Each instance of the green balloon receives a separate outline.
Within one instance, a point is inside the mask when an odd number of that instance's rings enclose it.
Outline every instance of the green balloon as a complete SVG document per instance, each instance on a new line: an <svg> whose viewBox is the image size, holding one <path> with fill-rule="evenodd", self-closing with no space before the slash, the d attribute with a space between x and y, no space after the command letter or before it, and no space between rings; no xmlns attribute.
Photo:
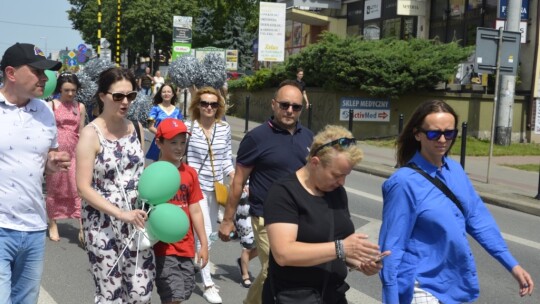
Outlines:
<svg viewBox="0 0 540 304"><path fill-rule="evenodd" d="M174 243L182 240L187 233L190 226L190 222L187 215L179 206L168 203L164 203L154 207L150 212L148 220L147 231L159 240L166 243Z"/></svg>
<svg viewBox="0 0 540 304"><path fill-rule="evenodd" d="M44 72L48 78L47 82L45 84L43 95L39 97L45 99L46 98L50 96L54 91L56 87L57 83L57 79L56 74L54 71L49 70L45 70Z"/></svg>
<svg viewBox="0 0 540 304"><path fill-rule="evenodd" d="M169 162L163 161L157 161L148 166L143 172L139 180L138 187L139 197L148 201L149 204L154 205L158 205L166 202L172 198L177 192L180 186L180 174L175 166Z"/></svg>

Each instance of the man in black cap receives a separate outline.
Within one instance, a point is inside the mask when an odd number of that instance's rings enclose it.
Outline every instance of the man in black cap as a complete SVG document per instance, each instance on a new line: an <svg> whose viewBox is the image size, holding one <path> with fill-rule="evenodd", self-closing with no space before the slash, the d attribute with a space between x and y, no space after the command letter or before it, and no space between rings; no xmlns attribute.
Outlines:
<svg viewBox="0 0 540 304"><path fill-rule="evenodd" d="M47 60L43 52L34 44L16 43L5 51L0 64L3 75L4 85L0 90L0 262L0 303L37 303L43 266L47 225L45 207L42 192L43 173L67 169L70 164L70 156L65 152L58 152L57 130L53 113L43 100L37 98L43 95L45 84L48 79L43 70L58 70L61 66L60 62Z"/></svg>

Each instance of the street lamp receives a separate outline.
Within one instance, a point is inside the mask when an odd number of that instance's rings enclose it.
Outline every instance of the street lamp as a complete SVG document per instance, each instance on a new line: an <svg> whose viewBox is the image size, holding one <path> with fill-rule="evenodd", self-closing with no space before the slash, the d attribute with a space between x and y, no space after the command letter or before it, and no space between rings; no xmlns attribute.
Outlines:
<svg viewBox="0 0 540 304"><path fill-rule="evenodd" d="M44 39L45 43L44 42L45 48L45 57L48 57L47 52L48 52L47 45L47 38L46 36L44 37L40 37L40 39Z"/></svg>

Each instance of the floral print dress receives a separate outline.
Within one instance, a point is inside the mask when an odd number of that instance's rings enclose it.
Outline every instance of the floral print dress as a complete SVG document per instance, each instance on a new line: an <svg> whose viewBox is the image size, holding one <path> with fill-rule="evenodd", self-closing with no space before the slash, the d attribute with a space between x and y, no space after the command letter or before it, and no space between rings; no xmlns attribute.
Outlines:
<svg viewBox="0 0 540 304"><path fill-rule="evenodd" d="M96 288L95 297L95 303L150 303L152 295L153 281L155 273L153 249L139 250L129 248L123 251L124 247L129 244L129 238L135 229L133 225L121 221L94 208L83 200L82 220L86 243L86 248L89 258ZM100 149L96 157L92 183L95 190L111 203L123 210L131 210L137 201L137 185L144 166L144 155L136 132L114 141L105 138L96 124L90 123L97 133L100 143Z"/></svg>

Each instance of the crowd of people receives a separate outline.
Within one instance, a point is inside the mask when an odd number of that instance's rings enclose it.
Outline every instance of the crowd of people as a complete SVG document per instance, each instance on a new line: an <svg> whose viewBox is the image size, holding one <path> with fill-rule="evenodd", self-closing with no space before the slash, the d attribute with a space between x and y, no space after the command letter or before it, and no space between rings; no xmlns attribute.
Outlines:
<svg viewBox="0 0 540 304"><path fill-rule="evenodd" d="M94 303L150 303L155 285L162 303L180 303L188 301L196 285L195 275L201 274L203 297L209 303L223 303L210 271L211 243L218 237L224 242L240 237L241 253L236 262L241 274L241 285L249 289L243 303L317 303L346 304L347 273L357 270L368 276L380 274L383 303L457 303L474 301L479 294L475 263L465 234L470 234L513 275L519 285L519 296L531 295L534 289L533 279L510 253L495 222L461 167L446 155L457 135L458 116L444 101L426 101L417 108L397 141L398 169L382 186L384 208L379 243L372 242L367 235L355 232L344 186L346 178L363 156L352 133L343 127L330 125L315 134L299 122L303 108L309 108L302 69L298 70L297 79L282 81L269 104L273 115L265 122L244 135L234 163L232 152L231 126L223 119L227 106L220 88L204 87L193 90L187 121L176 106L178 90L157 72L153 78L148 68L139 80L127 69L113 67L100 72L95 97L98 115L85 126L85 107L75 99L80 84L75 74L59 74L54 98L47 103L40 99L48 79L45 70L59 71L61 64L46 58L34 44L17 43L6 50L0 63L5 82L0 89L0 130L4 142L0 150L0 303L37 303L42 272L47 231L51 241L60 242L57 220L67 218L80 219L79 241L87 254L95 286ZM145 160L169 162L177 168L181 184L169 203L179 206L189 218L189 230L181 240L172 243L158 242L147 249L134 245L133 236L145 227L149 212L139 203L137 186L145 165ZM139 95L153 92L153 105L148 117L148 130L155 136L145 156L143 124L126 118L131 102ZM216 188L228 178L230 186L222 216ZM261 271L252 283L248 270L249 260L259 257ZM47 198L42 197L44 173Z"/></svg>

